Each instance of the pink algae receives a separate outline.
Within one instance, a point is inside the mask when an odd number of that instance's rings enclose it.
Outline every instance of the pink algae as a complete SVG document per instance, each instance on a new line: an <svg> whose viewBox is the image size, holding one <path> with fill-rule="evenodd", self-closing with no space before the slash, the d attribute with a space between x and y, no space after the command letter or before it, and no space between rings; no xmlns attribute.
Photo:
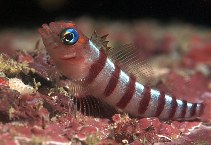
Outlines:
<svg viewBox="0 0 211 145"><path fill-rule="evenodd" d="M207 43L203 44L200 45L202 46L195 47L194 46L186 56L184 59L184 63L189 64L196 64L198 63L209 64L210 66L211 62L211 44L209 43L205 44Z"/></svg>
<svg viewBox="0 0 211 145"><path fill-rule="evenodd" d="M9 83L8 79L7 79L4 77L0 77L0 88L5 88L9 87Z"/></svg>

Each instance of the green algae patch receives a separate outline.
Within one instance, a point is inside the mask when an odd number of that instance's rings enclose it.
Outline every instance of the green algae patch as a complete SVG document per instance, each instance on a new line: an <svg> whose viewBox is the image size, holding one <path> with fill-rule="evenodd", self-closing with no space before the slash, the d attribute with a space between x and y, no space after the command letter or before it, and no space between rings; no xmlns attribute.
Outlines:
<svg viewBox="0 0 211 145"><path fill-rule="evenodd" d="M13 59L8 59L5 55L1 54L0 55L0 71L4 73L5 74L7 75L5 76L12 77L13 77L21 73L22 71L24 74L28 74L30 70L31 71L33 72L33 69L29 68L27 63L23 62L24 63L20 63L16 61Z"/></svg>

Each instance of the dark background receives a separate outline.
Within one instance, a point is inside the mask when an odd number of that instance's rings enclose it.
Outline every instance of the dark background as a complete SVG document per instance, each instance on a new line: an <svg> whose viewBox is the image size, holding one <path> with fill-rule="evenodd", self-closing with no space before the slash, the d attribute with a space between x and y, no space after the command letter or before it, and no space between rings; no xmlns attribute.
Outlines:
<svg viewBox="0 0 211 145"><path fill-rule="evenodd" d="M126 20L130 20L148 18L154 18L163 22L167 22L175 20L208 26L211 26L211 0L168 0L164 1L158 0L102 0L95 1L81 0L62 0L58 1L54 0L11 0L3 1L1 0L0 7L0 27L22 26L27 27L38 26L43 23L47 23L54 20L58 18L76 18L82 16L90 16L93 18L104 18L116 20L120 19Z"/></svg>

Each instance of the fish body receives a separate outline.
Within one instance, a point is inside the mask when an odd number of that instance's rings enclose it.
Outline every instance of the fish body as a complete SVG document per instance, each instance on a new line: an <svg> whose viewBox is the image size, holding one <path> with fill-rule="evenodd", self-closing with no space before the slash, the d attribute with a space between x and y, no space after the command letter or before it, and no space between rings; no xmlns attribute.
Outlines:
<svg viewBox="0 0 211 145"><path fill-rule="evenodd" d="M143 85L135 79L136 77L128 75L128 73L124 71L109 58L103 49L98 48L97 44L87 37L78 29L76 25L71 22L51 22L49 25L45 24L39 30L40 33L47 51L52 58L58 70L72 82L86 89L86 94L93 96L101 100L134 116L143 117L157 117L164 120L172 119L173 120L190 120L198 118L204 113L204 103L190 103L184 100L179 100L172 96L166 94L162 91L152 89L149 85Z"/></svg>

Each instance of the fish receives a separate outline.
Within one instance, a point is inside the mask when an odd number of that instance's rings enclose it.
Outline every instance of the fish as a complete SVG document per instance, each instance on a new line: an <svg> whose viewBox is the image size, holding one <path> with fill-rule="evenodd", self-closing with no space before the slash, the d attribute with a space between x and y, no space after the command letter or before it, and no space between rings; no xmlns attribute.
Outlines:
<svg viewBox="0 0 211 145"><path fill-rule="evenodd" d="M79 29L76 24L70 21L58 21L48 24L43 24L41 28L38 30L41 36L44 45L48 53L53 60L57 69L59 70L61 74L67 78L75 86L75 92L76 96L81 96L80 93L85 96L90 95L116 108L133 116L140 117L157 117L162 120L191 120L200 119L201 115L206 113L206 106L203 102L195 103L188 102L185 100L176 99L176 97L165 93L164 91L153 89L150 85L141 83L136 75L133 75L133 72L128 72L121 68L123 67L109 57L108 51L110 47L107 46L108 42L106 39L107 35L100 37L97 36L95 31L91 38L89 38L82 32ZM123 55L127 54L125 50L130 50L123 47L115 54ZM139 64L137 60L132 60L131 62L135 61Z"/></svg>

